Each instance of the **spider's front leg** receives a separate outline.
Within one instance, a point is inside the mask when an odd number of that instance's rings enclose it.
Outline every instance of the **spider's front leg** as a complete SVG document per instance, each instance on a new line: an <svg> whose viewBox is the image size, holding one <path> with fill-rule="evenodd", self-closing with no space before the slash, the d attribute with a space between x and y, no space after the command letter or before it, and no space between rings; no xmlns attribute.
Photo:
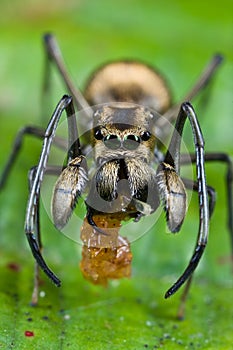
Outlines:
<svg viewBox="0 0 233 350"><path fill-rule="evenodd" d="M173 234L179 231L181 227L186 214L187 208L187 198L184 184L172 165L162 162L159 166L157 172L157 182L160 198L163 205L166 216L167 225L169 229ZM186 298L190 287L191 281L191 277L189 279L182 296L181 301L178 312L178 318L183 320L184 314L185 304Z"/></svg>
<svg viewBox="0 0 233 350"><path fill-rule="evenodd" d="M85 188L88 178L86 160L84 156L81 155L69 161L68 166L63 169L62 173L60 173L60 168L55 166L47 166L45 172L50 175L59 175L58 179L55 184L53 193L52 210L53 222L56 228L61 230L66 224L71 216L79 197L80 197ZM36 206L35 229L34 233L41 255L42 249L42 243L40 229L40 216L39 212L40 202L40 196L38 195L36 199L35 208ZM38 301L39 283L39 265L36 260L35 266L34 283L34 287L32 295L31 305L36 305ZM34 181L34 178L37 171L37 167L33 167L29 173L29 189L31 192L31 187Z"/></svg>
<svg viewBox="0 0 233 350"><path fill-rule="evenodd" d="M200 127L194 110L190 103L187 102L182 104L176 123L175 127L169 147L164 159L164 162L160 164L157 174L160 191L160 195L165 204L165 208L168 218L168 224L173 232L179 230L184 218L186 210L186 202L184 186L178 175L180 168L180 148L183 129L187 117L191 126L194 140L196 165L196 171L199 205L199 230L196 245L193 254L187 267L183 273L173 285L165 294L165 299L174 294L186 281L187 283L182 299L182 303L180 309L179 317L182 318L184 311L184 305L191 281L192 275L198 264L204 251L208 239L209 221L209 217L208 192L206 183L204 149L204 141Z"/></svg>
<svg viewBox="0 0 233 350"><path fill-rule="evenodd" d="M25 222L25 231L31 250L36 262L49 278L56 286L60 286L61 282L48 266L41 253L41 246L40 236L38 235L39 221L39 216L38 212L39 208L39 200L41 184L43 180L44 174L48 166L48 159L52 143L54 139L59 120L64 110L66 110L68 126L68 155L67 166L63 171L57 183L54 196L56 204L54 207L54 216L56 220L55 224L61 227L68 219L72 212L72 209L75 201L82 191L85 186L86 179L85 172L85 160L81 155L81 151L78 134L74 109L71 97L65 95L59 102L53 114L45 131L44 140L38 165L36 167L31 179L30 188L30 192L27 206ZM61 209L63 202L69 206L65 213L61 214ZM66 193L66 201L64 201L64 196L65 191ZM38 297L34 295L34 302ZM38 292L38 287L34 289ZM58 205L58 200L61 203Z"/></svg>

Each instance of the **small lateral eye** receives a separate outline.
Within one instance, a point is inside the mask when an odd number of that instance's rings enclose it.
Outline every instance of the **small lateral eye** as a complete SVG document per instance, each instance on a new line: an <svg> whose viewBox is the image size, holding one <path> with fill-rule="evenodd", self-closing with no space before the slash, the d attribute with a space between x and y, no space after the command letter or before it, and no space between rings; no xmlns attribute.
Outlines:
<svg viewBox="0 0 233 350"><path fill-rule="evenodd" d="M148 131L146 131L142 133L141 136L142 141L148 141L150 139L151 135L152 134Z"/></svg>
<svg viewBox="0 0 233 350"><path fill-rule="evenodd" d="M101 129L96 129L94 133L94 135L95 139L100 140L104 139L103 138L103 135Z"/></svg>

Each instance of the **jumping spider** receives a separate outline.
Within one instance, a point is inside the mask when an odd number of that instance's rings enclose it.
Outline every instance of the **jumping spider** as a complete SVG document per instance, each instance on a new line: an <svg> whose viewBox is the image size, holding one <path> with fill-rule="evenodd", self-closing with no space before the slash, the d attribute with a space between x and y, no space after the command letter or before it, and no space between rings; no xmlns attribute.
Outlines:
<svg viewBox="0 0 233 350"><path fill-rule="evenodd" d="M186 281L186 287L182 298L183 302L179 314L183 316L183 308L193 274L203 254L208 238L209 220L215 205L215 190L206 184L205 162L214 161L224 161L227 166L227 185L229 229L233 244L232 195L232 165L229 155L222 153L204 153L204 141L201 129L193 107L189 102L171 105L170 93L165 81L157 71L141 62L133 61L124 61L112 62L101 67L90 79L83 95L72 83L66 71L57 43L51 34L46 34L44 40L48 59L57 66L71 96L64 95L59 102L45 130L34 127L25 127L17 135L12 152L1 177L1 187L3 186L19 150L24 135L31 134L44 140L39 161L36 167L32 168L29 174L30 190L25 219L25 232L36 263L56 285L60 286L60 280L47 265L41 253L42 246L40 236L38 211L41 185L45 173L57 173L56 169L49 168L47 161L53 141L60 147L62 142L55 134L62 112L66 110L68 127L68 148L67 161L58 177L54 191L52 205L53 220L56 227L61 230L66 224L78 200L88 185L89 191L85 201L87 210L86 218L96 235L106 235L105 230L97 225L94 219L96 215L107 216L109 212L114 216L120 215L120 219L130 218L138 221L142 216L155 212L161 202L164 208L168 227L171 232L179 231L185 217L187 208L186 188L197 192L199 204L199 227L196 245L188 266L179 278L165 294L165 298L171 297ZM86 110L85 123L93 123L91 127L91 144L96 169L91 178L87 166L85 148L81 145L77 128L73 100L78 110ZM210 62L193 88L183 100L189 101L206 85L223 59L217 54ZM187 156L180 153L183 128L187 119L190 123L195 147L195 153ZM180 166L187 163L189 158L196 166L196 180L180 179ZM170 124L175 121L173 133L167 151L163 154L156 136L167 137L170 132ZM38 284L38 276L36 275L33 302L37 302ZM157 113L162 114L161 119Z"/></svg>

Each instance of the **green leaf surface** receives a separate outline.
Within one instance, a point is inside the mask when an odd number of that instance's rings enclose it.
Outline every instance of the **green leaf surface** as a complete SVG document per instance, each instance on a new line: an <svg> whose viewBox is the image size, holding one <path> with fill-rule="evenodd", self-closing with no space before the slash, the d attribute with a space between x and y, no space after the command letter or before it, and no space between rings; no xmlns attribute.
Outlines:
<svg viewBox="0 0 233 350"><path fill-rule="evenodd" d="M42 142L29 137L24 142L22 151L0 196L0 349L153 349L231 349L233 341L232 276L230 241L226 225L226 195L224 178L226 171L225 164L207 164L207 182L217 190L216 210L211 222L209 243L196 273L188 300L185 320L179 322L176 317L181 292L166 301L162 296L184 269L192 253L198 228L198 216L197 197L193 194L185 223L180 233L176 235L167 234L163 215L147 234L132 244L133 258L132 279L111 282L107 289L91 285L83 278L79 269L81 247L56 231L42 207L42 228L45 256L49 264L62 280L62 288L56 288L41 273L40 299L37 307L30 307L33 279L34 263L24 236L23 229L27 192L27 170L37 162ZM231 0L205 2L120 0L112 2L106 0L94 1L15 1L1 1L0 26L0 123L1 135L0 172L4 167L14 137L19 128L28 124L45 126L58 99L66 92L57 74L53 70L52 79L53 91L48 106L41 106L41 92L44 58L42 34L49 31L55 34L60 44L70 72L78 86L82 88L90 73L104 62L121 58L137 58L159 68L166 77L173 91L174 101L180 101L214 53L220 52L226 57L211 86L194 103L203 130L207 151L220 151L233 155L232 119L233 111L232 97L233 85L232 15L233 5ZM185 138L185 144L193 150L191 135L187 127Z"/></svg>

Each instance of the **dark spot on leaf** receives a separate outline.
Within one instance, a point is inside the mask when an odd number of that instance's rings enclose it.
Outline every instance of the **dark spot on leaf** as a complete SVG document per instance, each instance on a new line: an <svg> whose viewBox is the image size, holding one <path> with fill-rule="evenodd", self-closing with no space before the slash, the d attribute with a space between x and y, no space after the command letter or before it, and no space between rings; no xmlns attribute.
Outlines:
<svg viewBox="0 0 233 350"><path fill-rule="evenodd" d="M28 330L24 332L25 336L28 337L33 337L34 336L34 332Z"/></svg>
<svg viewBox="0 0 233 350"><path fill-rule="evenodd" d="M20 265L14 262L10 262L7 264L7 268L13 271L18 272L19 272L21 268Z"/></svg>

